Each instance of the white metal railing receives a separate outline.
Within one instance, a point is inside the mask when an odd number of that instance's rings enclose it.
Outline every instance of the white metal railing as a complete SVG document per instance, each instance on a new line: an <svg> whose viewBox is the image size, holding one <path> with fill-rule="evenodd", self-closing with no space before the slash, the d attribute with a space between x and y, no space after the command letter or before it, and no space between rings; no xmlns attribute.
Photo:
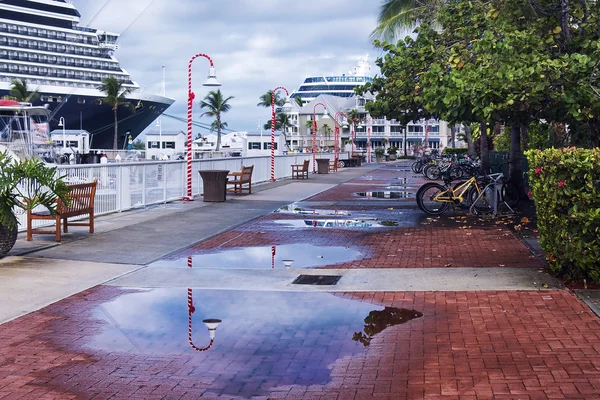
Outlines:
<svg viewBox="0 0 600 400"><path fill-rule="evenodd" d="M150 161L148 162L70 165L58 166L59 172L68 183L79 183L97 180L97 190L95 200L95 215L114 213L182 199L186 193L186 161ZM235 157L194 160L192 164L192 192L194 196L202 194L202 181L198 171L218 169L233 171L241 171L242 165L249 166L254 164L253 183L270 181L271 156L260 156L258 157ZM296 153L298 154L275 156L275 178L280 179L291 177L291 165L300 164L305 160L312 160L312 153ZM26 230L26 215L18 211L19 230ZM317 158L333 159L334 153L318 153ZM35 220L34 226L52 225L49 221ZM340 159L349 158L349 153L340 153Z"/></svg>

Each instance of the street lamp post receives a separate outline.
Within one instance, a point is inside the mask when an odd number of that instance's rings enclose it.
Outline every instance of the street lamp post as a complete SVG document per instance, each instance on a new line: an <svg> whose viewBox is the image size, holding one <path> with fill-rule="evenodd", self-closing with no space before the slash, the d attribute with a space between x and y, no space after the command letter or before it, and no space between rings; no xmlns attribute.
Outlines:
<svg viewBox="0 0 600 400"><path fill-rule="evenodd" d="M339 157L339 143L340 135L339 116L343 116L347 119L349 118L348 117L344 112L340 111L335 114L334 118L335 128L334 138L335 142L334 149L334 160L336 168L337 168L338 161Z"/></svg>
<svg viewBox="0 0 600 400"><path fill-rule="evenodd" d="M60 117L58 126L61 127L62 127L63 135L62 133L63 141L63 148L66 152L66 130L64 117Z"/></svg>
<svg viewBox="0 0 600 400"><path fill-rule="evenodd" d="M317 125L316 114L316 110L317 106L321 105L324 109L323 114L323 119L328 119L329 117L326 106L324 103L319 102L314 105L313 110L313 131L312 140L312 158L313 164L312 169L313 174L316 173L316 133L318 128Z"/></svg>
<svg viewBox="0 0 600 400"><path fill-rule="evenodd" d="M367 163L371 163L371 137L372 123L372 119L369 115L367 118Z"/></svg>
<svg viewBox="0 0 600 400"><path fill-rule="evenodd" d="M279 86L272 90L272 111L271 134L271 181L275 183L275 132L276 116L275 109L275 105L276 91L280 90L284 90L287 96L289 96L289 92L284 86Z"/></svg>
<svg viewBox="0 0 600 400"><path fill-rule="evenodd" d="M187 190L187 196L183 199L187 201L192 201L192 139L193 141L192 132L192 106L195 95L192 91L192 65L194 60L199 57L204 57L209 61L210 65L208 78L202 86L213 87L218 87L222 85L217 81L215 71L213 60L206 54L199 53L194 55L190 60L188 64L188 93L187 116L187 145L186 168L187 172L186 176Z"/></svg>

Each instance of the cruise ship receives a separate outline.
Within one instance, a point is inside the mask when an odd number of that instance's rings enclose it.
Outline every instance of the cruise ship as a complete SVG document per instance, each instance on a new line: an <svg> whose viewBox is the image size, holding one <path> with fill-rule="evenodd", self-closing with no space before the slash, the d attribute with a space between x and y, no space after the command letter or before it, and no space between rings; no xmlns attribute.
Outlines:
<svg viewBox="0 0 600 400"><path fill-rule="evenodd" d="M348 74L344 74L337 76L319 76L307 77L299 88L291 94L290 98L295 98L300 97L305 105L321 95L331 95L339 97L352 97L355 95L354 90L356 87L361 86L368 82L372 82L373 78L369 75L371 67L368 58L368 54L359 59L358 63Z"/></svg>
<svg viewBox="0 0 600 400"><path fill-rule="evenodd" d="M51 112L50 129L56 129L61 118L68 129L84 129L91 133L91 147L96 149L113 148L114 117L111 107L102 101L105 96L98 88L104 78L114 77L126 88L132 89L132 93L126 97L133 107L120 107L118 111L118 147L123 148L129 136L135 138L173 103L173 99L143 92L140 87L120 65L114 54L118 47L119 34L78 26L81 16L76 7L65 0L0 0L0 99L10 95L11 83L14 79L25 80L30 91L37 90L40 96L33 101L34 105L45 105Z"/></svg>

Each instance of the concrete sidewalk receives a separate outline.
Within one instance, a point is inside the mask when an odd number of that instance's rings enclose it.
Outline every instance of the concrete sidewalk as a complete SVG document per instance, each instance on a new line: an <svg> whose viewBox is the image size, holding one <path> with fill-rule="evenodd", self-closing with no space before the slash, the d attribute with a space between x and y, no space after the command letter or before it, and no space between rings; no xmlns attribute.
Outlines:
<svg viewBox="0 0 600 400"><path fill-rule="evenodd" d="M56 243L53 235L34 235L34 241L26 242L24 233L20 233L16 244L7 257L0 259L0 291L3 295L0 304L0 324L135 270L172 253L181 250L261 216L265 215L282 206L311 196L364 174L378 166L367 166L343 169L336 173L323 175L311 175L309 180L285 180L260 184L253 187L254 194L238 197L230 194L225 203L204 203L200 197L190 203L182 201L96 217L95 234L89 234L85 228L74 226L69 234L64 234L62 242Z"/></svg>

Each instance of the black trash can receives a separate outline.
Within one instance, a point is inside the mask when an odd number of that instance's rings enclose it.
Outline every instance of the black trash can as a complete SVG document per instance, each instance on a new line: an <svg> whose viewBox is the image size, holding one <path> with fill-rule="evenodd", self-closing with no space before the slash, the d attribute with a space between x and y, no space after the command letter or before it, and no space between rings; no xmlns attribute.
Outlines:
<svg viewBox="0 0 600 400"><path fill-rule="evenodd" d="M356 166L360 167L362 164L362 157L359 155L354 155L353 154L352 159L356 160L355 163Z"/></svg>
<svg viewBox="0 0 600 400"><path fill-rule="evenodd" d="M228 170L200 170L199 172L203 182L203 202L222 202L226 201L226 191Z"/></svg>
<svg viewBox="0 0 600 400"><path fill-rule="evenodd" d="M317 170L318 174L328 174L329 170L329 159L316 159L317 163Z"/></svg>

